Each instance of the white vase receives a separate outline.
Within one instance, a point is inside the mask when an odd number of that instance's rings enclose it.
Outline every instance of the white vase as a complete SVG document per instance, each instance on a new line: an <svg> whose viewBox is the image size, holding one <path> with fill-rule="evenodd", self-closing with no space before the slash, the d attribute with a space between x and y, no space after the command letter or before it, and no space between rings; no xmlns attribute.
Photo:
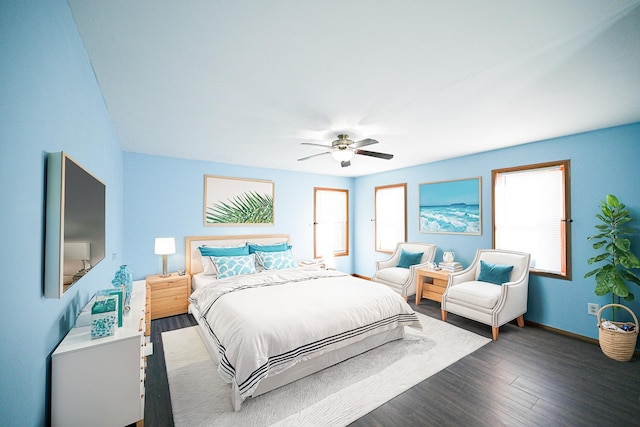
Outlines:
<svg viewBox="0 0 640 427"><path fill-rule="evenodd" d="M446 263L450 263L454 261L455 257L455 253L451 251L447 251L443 253L443 261Z"/></svg>

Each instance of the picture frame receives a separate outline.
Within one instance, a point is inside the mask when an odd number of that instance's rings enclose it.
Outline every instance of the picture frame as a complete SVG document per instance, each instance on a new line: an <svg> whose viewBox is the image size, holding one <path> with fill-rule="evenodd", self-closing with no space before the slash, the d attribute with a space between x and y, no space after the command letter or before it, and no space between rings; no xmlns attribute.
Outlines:
<svg viewBox="0 0 640 427"><path fill-rule="evenodd" d="M251 226L274 225L274 182L267 180L229 177L210 175L204 175L204 226Z"/></svg>
<svg viewBox="0 0 640 427"><path fill-rule="evenodd" d="M423 233L435 233L477 235L482 235L482 204L481 192L482 178L477 176L472 178L426 183L419 184L419 231Z"/></svg>

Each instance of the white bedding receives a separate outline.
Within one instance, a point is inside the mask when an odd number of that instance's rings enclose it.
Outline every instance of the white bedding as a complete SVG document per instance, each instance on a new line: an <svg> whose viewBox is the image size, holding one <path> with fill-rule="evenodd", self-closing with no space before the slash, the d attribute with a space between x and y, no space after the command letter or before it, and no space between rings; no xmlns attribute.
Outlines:
<svg viewBox="0 0 640 427"><path fill-rule="evenodd" d="M207 328L216 344L219 362L218 371L226 381L232 384L234 401L240 402L250 396L264 378L284 371L300 362L310 360L327 352L339 349L375 334L405 325L421 328L417 316L400 296L385 286L334 271L301 269L287 269L278 271L225 278L197 288L190 298L200 316L199 322Z"/></svg>
<svg viewBox="0 0 640 427"><path fill-rule="evenodd" d="M192 292L199 288L207 285L214 284L218 281L216 276L205 275L204 273L199 273L192 276Z"/></svg>

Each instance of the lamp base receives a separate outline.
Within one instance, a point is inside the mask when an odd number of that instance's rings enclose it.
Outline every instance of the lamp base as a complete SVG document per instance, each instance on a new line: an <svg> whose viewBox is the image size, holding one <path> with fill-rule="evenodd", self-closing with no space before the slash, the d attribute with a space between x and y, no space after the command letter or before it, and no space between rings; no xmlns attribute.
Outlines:
<svg viewBox="0 0 640 427"><path fill-rule="evenodd" d="M160 277L165 278L170 276L171 274L167 272L167 255L162 255L162 259L163 269L162 273L160 276Z"/></svg>

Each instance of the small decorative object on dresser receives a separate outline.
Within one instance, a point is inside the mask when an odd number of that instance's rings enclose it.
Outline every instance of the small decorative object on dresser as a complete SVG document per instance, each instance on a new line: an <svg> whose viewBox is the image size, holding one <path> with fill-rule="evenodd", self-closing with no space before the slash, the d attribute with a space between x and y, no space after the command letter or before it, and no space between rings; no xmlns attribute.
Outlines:
<svg viewBox="0 0 640 427"><path fill-rule="evenodd" d="M161 275L151 275L146 277L147 284L150 289L151 299L151 304L153 308L151 316L151 320L180 314L187 313L188 303L187 299L191 293L191 286L190 275L181 275L178 273L170 273L166 278Z"/></svg>
<svg viewBox="0 0 640 427"><path fill-rule="evenodd" d="M122 327L123 323L124 305L124 298L125 292L124 287L117 287L119 288L108 289L97 291L96 295L96 299L100 298L111 297L116 298L117 322L117 327Z"/></svg>
<svg viewBox="0 0 640 427"><path fill-rule="evenodd" d="M116 273L115 277L112 281L112 285L117 288L123 286L124 286L125 290L125 294L124 309L126 312L129 308L133 285L132 273L131 272L127 265L122 265Z"/></svg>
<svg viewBox="0 0 640 427"><path fill-rule="evenodd" d="M118 323L118 311L117 313L118 300L117 296L103 296L97 296L91 310L91 339L101 338L114 335L116 327Z"/></svg>

